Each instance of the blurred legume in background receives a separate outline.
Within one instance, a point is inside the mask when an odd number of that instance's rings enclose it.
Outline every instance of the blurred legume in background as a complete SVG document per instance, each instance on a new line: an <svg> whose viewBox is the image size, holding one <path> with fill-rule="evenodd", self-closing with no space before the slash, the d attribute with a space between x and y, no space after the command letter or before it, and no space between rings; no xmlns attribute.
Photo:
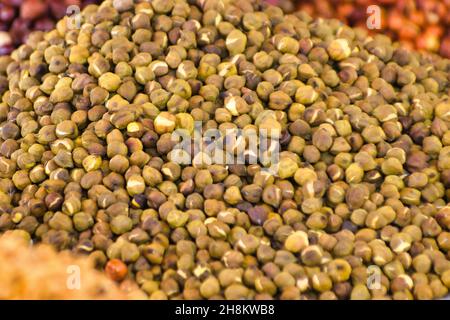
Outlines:
<svg viewBox="0 0 450 320"><path fill-rule="evenodd" d="M50 30L55 27L55 22L64 16L68 7L72 5L83 7L91 3L99 3L101 0L0 0L0 55L8 54L16 47L23 43L30 32L35 30L46 31Z"/></svg>
<svg viewBox="0 0 450 320"><path fill-rule="evenodd" d="M309 0L297 0L297 8L305 11L314 17L332 18L336 18L351 26L359 26L367 29L366 23L368 16L367 10L368 6L377 5L381 7L381 29L372 32L380 32L389 36L393 39L399 41L408 48L414 48L420 50L438 53L445 57L450 58L450 0L325 0L321 1Z"/></svg>

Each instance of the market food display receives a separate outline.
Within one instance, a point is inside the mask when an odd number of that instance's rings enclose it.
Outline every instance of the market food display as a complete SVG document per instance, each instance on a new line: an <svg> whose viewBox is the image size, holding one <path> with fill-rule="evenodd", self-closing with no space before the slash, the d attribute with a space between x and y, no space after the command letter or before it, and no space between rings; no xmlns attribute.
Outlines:
<svg viewBox="0 0 450 320"><path fill-rule="evenodd" d="M136 3L132 0L108 0L84 8L78 28L65 15L51 31L30 34L27 41L9 56L0 57L0 232L18 232L27 239L78 255L86 255L115 282L138 287L140 294L151 299L429 299L445 297L450 286L450 99L450 60L407 50L384 35L368 35L365 29L348 27L337 20L314 19L304 12L286 14L279 8L260 1L209 0L156 0ZM273 132L281 149L277 163L218 163L205 151L194 155L192 164L181 164L175 159L173 132L179 128L192 135L198 121L204 130ZM230 139L226 144L234 154L240 144L248 144L246 139ZM371 274L378 274L378 283L372 287ZM273 164L277 172L264 170Z"/></svg>

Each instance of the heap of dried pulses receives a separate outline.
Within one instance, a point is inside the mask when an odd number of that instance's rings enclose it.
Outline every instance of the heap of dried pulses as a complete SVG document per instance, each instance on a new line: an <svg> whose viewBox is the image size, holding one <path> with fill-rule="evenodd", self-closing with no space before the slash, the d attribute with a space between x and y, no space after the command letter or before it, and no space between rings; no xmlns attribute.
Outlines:
<svg viewBox="0 0 450 320"><path fill-rule="evenodd" d="M89 5L82 11L80 28L69 29L66 16L52 32L34 34L9 57L0 57L0 232L11 230L38 242L49 244L60 250L87 255L114 280L136 285L149 299L429 299L445 297L450 286L450 60L409 52L383 35L369 37L363 29L351 29L335 20L314 20L302 12L284 15L281 9L256 1L212 0L154 0L150 2L127 0L106 0L100 5ZM201 122L203 129L231 130L274 129L281 149L276 173L262 169L274 163L223 164L212 162L206 153L195 154L193 165L174 162L172 132L181 128L192 135L195 122ZM234 151L248 139L230 139L226 145Z"/></svg>

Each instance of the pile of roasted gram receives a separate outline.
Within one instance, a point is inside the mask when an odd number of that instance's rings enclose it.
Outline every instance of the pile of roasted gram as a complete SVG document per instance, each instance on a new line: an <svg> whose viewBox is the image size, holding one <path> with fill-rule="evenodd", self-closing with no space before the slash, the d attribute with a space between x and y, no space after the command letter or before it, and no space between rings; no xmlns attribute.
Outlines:
<svg viewBox="0 0 450 320"><path fill-rule="evenodd" d="M450 60L411 53L381 35L370 37L362 30L352 29L334 20L313 20L302 12L286 15L278 8L254 1L202 0L154 0L150 2L127 0L106 0L100 5L89 5L82 14L79 26L67 16L50 33L35 33L9 57L0 57L0 229L77 254L87 255L114 280L133 286L152 299L431 299L445 296L450 286L450 135ZM172 132L180 128L192 133L195 122L200 121L205 129L275 130L281 148L277 174L264 170L265 164L218 164L205 154L193 155L200 160L191 165L174 162ZM233 151L246 139L229 140Z"/></svg>

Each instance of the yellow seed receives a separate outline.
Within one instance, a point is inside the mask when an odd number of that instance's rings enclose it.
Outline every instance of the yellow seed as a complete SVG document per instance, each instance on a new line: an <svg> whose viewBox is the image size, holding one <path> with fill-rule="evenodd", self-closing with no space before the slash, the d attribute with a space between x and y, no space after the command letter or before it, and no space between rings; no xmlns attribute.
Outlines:
<svg viewBox="0 0 450 320"><path fill-rule="evenodd" d="M92 155L88 155L82 162L82 164L84 168L87 172L94 171L100 168L102 161L101 157L100 156Z"/></svg>
<svg viewBox="0 0 450 320"><path fill-rule="evenodd" d="M12 221L17 224L18 223L23 219L23 214L21 213L15 213L12 218Z"/></svg>

